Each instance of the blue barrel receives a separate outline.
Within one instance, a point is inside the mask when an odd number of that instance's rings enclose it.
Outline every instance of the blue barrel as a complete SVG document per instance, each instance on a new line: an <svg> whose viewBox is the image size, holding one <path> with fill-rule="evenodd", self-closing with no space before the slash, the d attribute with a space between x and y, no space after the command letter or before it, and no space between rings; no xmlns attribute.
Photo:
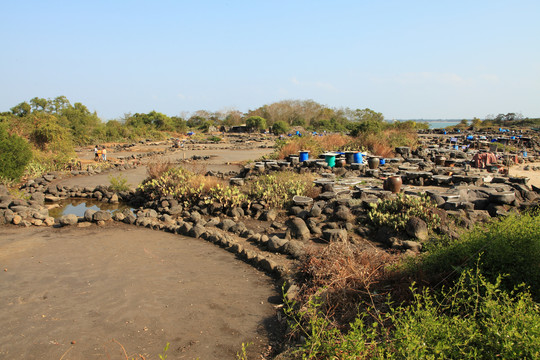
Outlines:
<svg viewBox="0 0 540 360"><path fill-rule="evenodd" d="M379 160L380 165L385 165L385 159L384 158L380 158L380 162Z"/></svg>
<svg viewBox="0 0 540 360"><path fill-rule="evenodd" d="M472 140L475 138L471 135L469 135L465 138L468 140Z"/></svg>
<svg viewBox="0 0 540 360"><path fill-rule="evenodd" d="M527 157L527 152L525 151L523 151L523 157Z"/></svg>
<svg viewBox="0 0 540 360"><path fill-rule="evenodd" d="M307 161L309 157L309 151L299 151L299 161L302 162Z"/></svg>
<svg viewBox="0 0 540 360"><path fill-rule="evenodd" d="M354 154L354 163L359 163L359 164L363 163L363 156L361 152L358 152Z"/></svg>
<svg viewBox="0 0 540 360"><path fill-rule="evenodd" d="M454 145L454 149L457 150L459 149L459 146L458 145Z"/></svg>

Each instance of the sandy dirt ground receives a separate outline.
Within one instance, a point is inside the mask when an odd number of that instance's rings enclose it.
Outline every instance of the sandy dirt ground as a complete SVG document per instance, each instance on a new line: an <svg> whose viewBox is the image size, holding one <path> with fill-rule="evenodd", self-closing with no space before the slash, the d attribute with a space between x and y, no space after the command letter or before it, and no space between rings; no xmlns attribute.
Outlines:
<svg viewBox="0 0 540 360"><path fill-rule="evenodd" d="M273 149L264 148L246 149L224 149L215 147L215 149L209 149L178 151L171 154L167 154L164 158L172 162L176 162L185 158L188 159L194 155L205 156L213 156L207 160L194 161L190 163L184 164L190 170L204 173L209 170L218 171L239 171L242 166L238 163L256 159L271 153ZM80 176L63 179L59 183L63 185L95 186L100 185L110 186L109 177L110 173L91 176ZM147 176L146 163L153 160L150 158L146 158L142 160L143 166L130 170L122 171L121 174L126 177L130 186L134 188L144 180ZM87 150L79 153L79 158L87 160L93 158L93 150ZM141 150L149 151L153 147L141 147ZM110 157L114 159L119 154L112 152ZM138 152L132 152L124 154L132 154Z"/></svg>
<svg viewBox="0 0 540 360"><path fill-rule="evenodd" d="M270 334L276 330L275 305L279 303L279 295L270 278L226 252L202 240L120 224L113 224L103 227L25 228L0 226L0 359L122 359L131 358L157 359L166 343L171 342L168 359L234 359L242 343L253 342L248 351L255 359L268 348Z"/></svg>
<svg viewBox="0 0 540 360"><path fill-rule="evenodd" d="M515 165L511 167L509 172L510 176L523 177L527 177L530 179L528 183L529 185L533 185L540 188L540 171L530 170L524 170L524 166L536 167L540 167L540 162L533 162L535 163L530 163Z"/></svg>

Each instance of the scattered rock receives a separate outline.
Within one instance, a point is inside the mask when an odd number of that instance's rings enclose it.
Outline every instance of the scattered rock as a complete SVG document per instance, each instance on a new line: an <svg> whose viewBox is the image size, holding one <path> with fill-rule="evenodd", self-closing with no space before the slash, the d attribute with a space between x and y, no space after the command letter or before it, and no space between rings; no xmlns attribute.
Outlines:
<svg viewBox="0 0 540 360"><path fill-rule="evenodd" d="M417 217L411 217L408 221L406 225L406 231L408 235L417 239L421 241L425 241L429 239L428 229L427 225L425 221Z"/></svg>
<svg viewBox="0 0 540 360"><path fill-rule="evenodd" d="M306 241L310 239L310 233L309 229L303 219L296 217L294 217L286 221L287 228L288 226L287 232L291 238L296 239L300 239Z"/></svg>
<svg viewBox="0 0 540 360"><path fill-rule="evenodd" d="M66 214L68 215L63 215L59 220L60 225L65 226L74 225L78 223L78 218L76 215L72 214Z"/></svg>

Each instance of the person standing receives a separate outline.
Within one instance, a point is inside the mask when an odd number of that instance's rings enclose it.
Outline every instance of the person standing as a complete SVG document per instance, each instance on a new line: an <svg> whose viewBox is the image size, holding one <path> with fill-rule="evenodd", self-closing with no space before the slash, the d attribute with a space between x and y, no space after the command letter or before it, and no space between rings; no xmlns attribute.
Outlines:
<svg viewBox="0 0 540 360"><path fill-rule="evenodd" d="M106 146L103 146L102 151L102 158L104 162L107 161L107 151L105 147Z"/></svg>
<svg viewBox="0 0 540 360"><path fill-rule="evenodd" d="M96 145L94 149L94 160L96 161L100 160L98 158L98 145Z"/></svg>

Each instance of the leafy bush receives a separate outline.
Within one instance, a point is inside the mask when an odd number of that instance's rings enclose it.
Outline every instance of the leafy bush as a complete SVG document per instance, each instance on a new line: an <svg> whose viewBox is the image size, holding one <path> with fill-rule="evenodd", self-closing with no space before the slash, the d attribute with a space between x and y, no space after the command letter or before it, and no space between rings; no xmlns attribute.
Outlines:
<svg viewBox="0 0 540 360"><path fill-rule="evenodd" d="M312 178L304 174L300 175L292 172L280 172L275 174L262 175L246 185L249 198L255 201L261 201L265 202L267 207L283 208L289 205L295 195L299 195L304 196L310 193L313 189Z"/></svg>
<svg viewBox="0 0 540 360"><path fill-rule="evenodd" d="M250 116L250 117L246 119L246 126L251 130L257 130L261 131L266 129L267 128L267 124L266 119L263 118L259 116Z"/></svg>
<svg viewBox="0 0 540 360"><path fill-rule="evenodd" d="M513 359L536 359L540 354L540 309L527 292L506 292L501 289L500 277L493 283L486 280L479 271L467 271L462 274L455 286L448 290L444 289L438 293L428 290L418 291L412 287L413 300L410 305L395 306L388 302L386 311L381 312L376 309L359 315L349 326L349 330L342 332L332 325L328 317L320 309L320 302L316 299L310 301L298 311L295 303L286 302L286 311L291 329L306 336L306 340L299 350L293 352L294 358L313 359L441 359L492 359L496 358Z"/></svg>
<svg viewBox="0 0 540 360"><path fill-rule="evenodd" d="M502 283L507 290L511 290L519 284L524 283L530 287L535 300L540 300L540 268L537 263L540 258L540 214L524 214L522 215L511 215L505 218L496 220L489 224L462 235L459 239L447 246L434 249L415 261L413 271L425 274L434 274L432 281L437 282L454 272L474 267L480 258L479 266L484 274L493 282L500 274L509 274L503 279Z"/></svg>
<svg viewBox="0 0 540 360"><path fill-rule="evenodd" d="M16 135L9 135L4 125L0 125L0 158L2 159L0 162L0 177L10 180L19 180L23 174L26 166L32 157L31 145L24 139Z"/></svg>
<svg viewBox="0 0 540 360"><path fill-rule="evenodd" d="M218 136L209 136L207 140L212 142L217 143L221 142L222 138Z"/></svg>
<svg viewBox="0 0 540 360"><path fill-rule="evenodd" d="M164 172L158 177L148 179L138 186L139 191L143 192L145 196L151 199L155 199L169 196L173 197L186 206L198 205L201 201L206 204L217 203L231 207L238 206L247 200L247 196L240 191L240 189L223 184L221 180L213 177L196 174L178 166L177 168L172 168Z"/></svg>
<svg viewBox="0 0 540 360"><path fill-rule="evenodd" d="M278 121L272 125L272 132L276 135L284 134L288 132L290 127L289 126L286 122L282 121Z"/></svg>
<svg viewBox="0 0 540 360"><path fill-rule="evenodd" d="M388 226L397 231L405 230L406 224L411 217L418 217L425 221L430 229L440 224L440 217L433 211L437 206L428 196L424 195L418 197L400 194L397 194L395 198L386 199L372 205L372 209L368 212L368 217L375 226Z"/></svg>
<svg viewBox="0 0 540 360"><path fill-rule="evenodd" d="M121 174L114 176L111 173L108 178L111 184L109 188L112 191L117 192L128 191L129 189L128 181L126 177Z"/></svg>

